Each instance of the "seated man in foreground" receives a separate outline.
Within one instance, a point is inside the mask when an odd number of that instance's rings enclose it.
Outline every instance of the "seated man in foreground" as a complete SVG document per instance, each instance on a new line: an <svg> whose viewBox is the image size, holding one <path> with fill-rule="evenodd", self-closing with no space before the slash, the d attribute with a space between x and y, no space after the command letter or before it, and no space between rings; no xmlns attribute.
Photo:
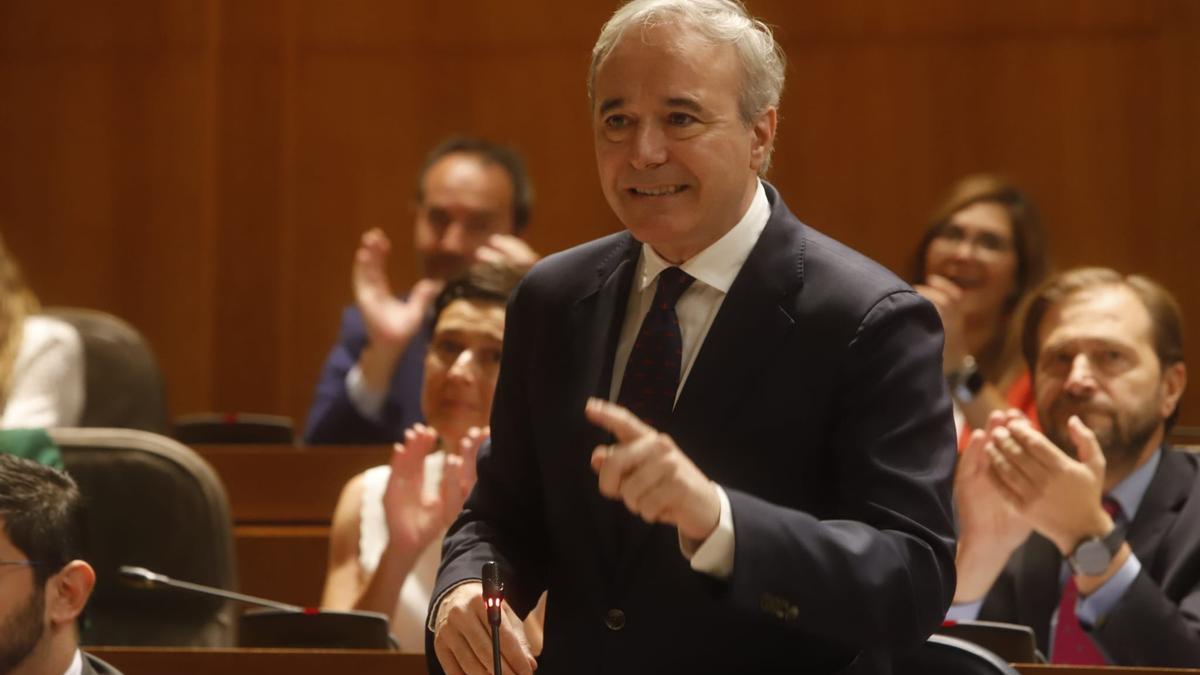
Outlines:
<svg viewBox="0 0 1200 675"><path fill-rule="evenodd" d="M982 618L1030 625L1054 663L1174 666L1196 667L1200 658L1200 457L1168 449L1165 441L1186 383L1181 312L1168 291L1143 276L1123 276L1109 269L1085 268L1056 275L1034 293L1022 334L1022 345L1033 379L1043 436L1016 412L993 414L986 431L976 430L962 456L956 477L955 498L961 525L957 565L959 579L950 619Z"/></svg>
<svg viewBox="0 0 1200 675"><path fill-rule="evenodd" d="M0 453L0 673L7 675L90 675L119 674L104 662L80 652L75 624L94 587L95 573L88 563L74 558L79 530L80 495L74 482L64 473L22 458Z"/></svg>

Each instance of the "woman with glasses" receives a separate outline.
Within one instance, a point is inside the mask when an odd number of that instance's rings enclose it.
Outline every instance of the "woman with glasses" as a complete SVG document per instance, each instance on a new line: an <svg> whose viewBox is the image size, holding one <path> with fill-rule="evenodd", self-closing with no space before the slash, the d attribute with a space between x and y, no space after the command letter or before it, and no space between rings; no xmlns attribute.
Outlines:
<svg viewBox="0 0 1200 675"><path fill-rule="evenodd" d="M1014 319L1021 297L1044 278L1048 269L1044 229L1037 208L1024 192L1001 177L978 173L959 180L940 203L920 241L914 260L914 287L937 307L945 329L944 370L955 405L955 416L961 440L969 436L969 428L983 428L991 411L1016 407L1035 420L1031 383L1021 360Z"/></svg>

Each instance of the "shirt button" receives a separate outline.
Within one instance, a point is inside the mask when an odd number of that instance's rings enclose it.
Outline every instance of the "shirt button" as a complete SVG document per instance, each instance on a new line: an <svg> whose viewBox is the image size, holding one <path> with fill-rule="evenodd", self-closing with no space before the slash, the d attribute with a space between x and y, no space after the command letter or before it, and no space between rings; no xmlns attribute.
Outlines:
<svg viewBox="0 0 1200 675"><path fill-rule="evenodd" d="M621 630L625 624L625 613L619 609L610 609L607 613L605 619L605 624L610 630L617 631Z"/></svg>

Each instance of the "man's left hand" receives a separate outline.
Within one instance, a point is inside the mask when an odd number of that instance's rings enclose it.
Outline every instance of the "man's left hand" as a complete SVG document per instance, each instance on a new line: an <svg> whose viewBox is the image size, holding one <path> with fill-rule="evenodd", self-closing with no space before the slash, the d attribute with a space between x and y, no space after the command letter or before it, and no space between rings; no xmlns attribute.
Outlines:
<svg viewBox="0 0 1200 675"><path fill-rule="evenodd" d="M1071 457L1034 428L1026 419L1017 420L992 431L991 474L1011 502L1039 533L1051 540L1064 555L1070 555L1081 541L1090 536L1103 536L1112 530L1112 518L1102 509L1101 502L1105 472L1105 459L1095 435L1075 416L1067 425L1079 459Z"/></svg>
<svg viewBox="0 0 1200 675"><path fill-rule="evenodd" d="M588 401L585 414L591 422L611 432L618 439L616 444L596 447L591 457L591 466L598 475L599 490L607 497L624 502L628 510L649 523L662 523L675 526L683 537L694 542L704 542L716 528L720 515L720 500L715 486L695 465L669 436L650 427L622 406L594 398Z"/></svg>

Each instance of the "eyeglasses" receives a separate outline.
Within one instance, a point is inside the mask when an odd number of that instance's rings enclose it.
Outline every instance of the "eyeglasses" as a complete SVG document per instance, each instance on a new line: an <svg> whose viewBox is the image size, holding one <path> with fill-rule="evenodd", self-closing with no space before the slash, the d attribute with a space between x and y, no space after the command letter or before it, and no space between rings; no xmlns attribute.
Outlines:
<svg viewBox="0 0 1200 675"><path fill-rule="evenodd" d="M966 243L973 252L989 255L994 255L1006 253L1012 250L1013 245L1010 240L1000 235L990 232L983 232L969 237L965 229L952 223L945 224L935 233L931 243L951 247Z"/></svg>

